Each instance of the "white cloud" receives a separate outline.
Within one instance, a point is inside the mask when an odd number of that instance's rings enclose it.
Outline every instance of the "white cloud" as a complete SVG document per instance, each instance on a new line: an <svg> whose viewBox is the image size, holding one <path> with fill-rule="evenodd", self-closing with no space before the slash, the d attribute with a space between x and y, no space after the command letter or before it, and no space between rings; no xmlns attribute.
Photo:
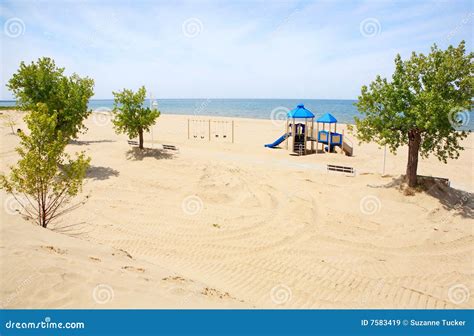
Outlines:
<svg viewBox="0 0 474 336"><path fill-rule="evenodd" d="M53 2L4 2L1 6L2 25L9 17L18 17L25 21L26 33L16 39L1 34L1 100L11 97L4 84L16 70L20 61L31 61L42 56L54 57L58 65L66 67L68 73L75 72L95 78L97 98L110 98L112 91L126 87L135 88L144 84L159 97L219 97L356 98L361 86L374 78L376 74L391 75L395 53L408 56L411 50L426 51L434 41L443 47L450 43L457 43L463 38L469 41L471 25L458 25L470 10L469 2L458 2L456 6L437 0L417 3L389 1L342 2L320 1L301 3L294 1L272 1L236 2L186 2L182 3L137 1L133 3L121 2ZM362 20L373 17L381 22L381 34L367 39L359 33L359 25ZM182 31L182 23L188 18L198 18L202 23L203 30L194 39L187 38ZM446 36L455 29L457 34L447 41Z"/></svg>

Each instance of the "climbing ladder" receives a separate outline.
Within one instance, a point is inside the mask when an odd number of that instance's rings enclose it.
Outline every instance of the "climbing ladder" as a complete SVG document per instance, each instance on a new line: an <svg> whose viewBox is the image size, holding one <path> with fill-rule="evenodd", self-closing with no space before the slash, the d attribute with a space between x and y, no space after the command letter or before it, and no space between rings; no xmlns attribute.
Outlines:
<svg viewBox="0 0 474 336"><path fill-rule="evenodd" d="M300 156L301 156L305 154L305 148L304 144L298 144L296 145L297 149L296 151L299 157Z"/></svg>

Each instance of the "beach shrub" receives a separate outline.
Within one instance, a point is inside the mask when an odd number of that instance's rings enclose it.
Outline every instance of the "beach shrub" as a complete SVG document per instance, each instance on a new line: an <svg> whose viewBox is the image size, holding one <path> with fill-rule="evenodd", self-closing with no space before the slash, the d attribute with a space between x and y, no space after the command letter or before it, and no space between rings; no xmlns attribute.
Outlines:
<svg viewBox="0 0 474 336"><path fill-rule="evenodd" d="M459 151L464 150L459 142L467 136L466 132L456 130L462 124L457 113L471 109L473 94L473 53L466 53L464 40L456 47L450 46L445 50L440 50L435 44L428 55L413 53L409 59L403 61L398 54L395 59L395 70L390 81L379 76L368 86L363 86L356 105L364 118L355 118L356 126L356 136L363 142L374 141L381 145L387 145L394 154L399 146L408 145L408 159L405 178L410 188L417 184L418 156L427 157L432 154L445 164L448 158L455 159L459 158Z"/></svg>
<svg viewBox="0 0 474 336"><path fill-rule="evenodd" d="M22 209L25 216L35 220L37 224L45 228L54 219L75 207L68 205L73 197L77 195L81 188L90 160L82 151L73 161L65 151L68 140L57 127L57 117L55 113L50 113L46 104L40 103L24 117L29 130L29 136L24 131L18 134L21 140L20 145L17 149L20 158L16 166L11 168L9 176L0 174L0 187L13 195Z"/></svg>
<svg viewBox="0 0 474 336"><path fill-rule="evenodd" d="M144 107L144 102L146 95L146 90L143 85L135 94L132 90L125 89L118 92L113 92L114 98L114 117L113 122L117 133L124 133L128 135L130 139L134 138L138 136L139 140L139 148L143 150L143 133L149 131L151 126L155 123L156 119L160 116L160 112L156 109L151 109L148 107Z"/></svg>
<svg viewBox="0 0 474 336"><path fill-rule="evenodd" d="M61 131L63 137L68 138L76 138L79 132L87 130L82 122L89 116L91 111L88 108L88 101L93 95L94 80L86 77L82 78L75 74L68 76L64 75L64 68L59 68L51 58L43 57L36 62L32 62L27 65L22 61L18 70L9 81L7 86L13 93L17 100L18 107L26 112L35 109L38 103L42 103L47 106L47 110L50 115L56 115L57 121L56 125L57 131Z"/></svg>
<svg viewBox="0 0 474 336"><path fill-rule="evenodd" d="M1 114L0 117L3 122L3 124L5 127L9 127L11 130L11 134L15 134L15 132L14 128L17 124L17 121L15 112L9 111Z"/></svg>

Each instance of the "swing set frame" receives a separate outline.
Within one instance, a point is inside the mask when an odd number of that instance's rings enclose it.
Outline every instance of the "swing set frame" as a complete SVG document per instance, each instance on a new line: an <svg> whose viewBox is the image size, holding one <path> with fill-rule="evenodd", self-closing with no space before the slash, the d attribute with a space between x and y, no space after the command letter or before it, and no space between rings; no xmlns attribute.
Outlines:
<svg viewBox="0 0 474 336"><path fill-rule="evenodd" d="M226 129L230 126L230 135L231 143L234 143L234 120L229 121L223 120L199 119L195 119L189 118L187 125L187 131L188 139L191 139L191 130L196 130L196 127L198 127L197 130L204 130L204 132L199 132L199 135L202 140L206 139L210 142L214 138L210 135L214 133L215 137L219 138L219 134L224 139L228 137L227 131L219 132L215 132L216 127L214 126L216 125L220 126Z"/></svg>

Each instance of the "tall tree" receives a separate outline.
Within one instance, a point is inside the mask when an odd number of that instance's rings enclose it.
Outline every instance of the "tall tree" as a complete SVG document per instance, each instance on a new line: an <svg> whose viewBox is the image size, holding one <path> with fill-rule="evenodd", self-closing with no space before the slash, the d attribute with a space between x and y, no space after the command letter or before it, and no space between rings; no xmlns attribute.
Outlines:
<svg viewBox="0 0 474 336"><path fill-rule="evenodd" d="M75 74L68 77L64 75L64 68L59 68L51 58L43 57L27 65L22 61L19 68L6 85L13 93L17 100L17 103L22 110L29 111L35 109L38 103L46 104L48 113L53 114L57 116L57 130L61 131L63 136L67 138L76 138L78 133L86 129L82 122L89 116L88 102L93 95L94 80L86 77L82 78Z"/></svg>
<svg viewBox="0 0 474 336"><path fill-rule="evenodd" d="M379 76L368 86L363 86L356 106L365 118L356 118L356 136L363 142L374 141L381 145L387 145L394 154L399 146L408 145L408 160L406 170L406 179L410 187L417 185L417 170L419 153L423 158L432 154L445 164L448 158L455 159L459 157L459 151L463 149L459 142L467 136L466 132L456 130L461 123L456 116L458 112L472 110L473 86L473 62L474 53L466 53L464 40L456 47L450 46L445 50L440 50L435 44L428 55L413 53L409 59L404 62L398 54L395 59L395 70L391 81Z"/></svg>
<svg viewBox="0 0 474 336"><path fill-rule="evenodd" d="M57 116L49 112L46 104L40 103L24 117L29 130L29 136L24 131L18 134L21 139L20 145L17 149L20 158L16 166L11 168L10 176L0 174L0 186L15 197L22 208L25 215L35 220L39 226L46 228L50 222L72 208L67 206L73 197L77 195L81 188L90 160L82 153L78 154L76 159L72 160L69 155L65 153L65 148L69 140L62 135L62 131L57 131Z"/></svg>
<svg viewBox="0 0 474 336"><path fill-rule="evenodd" d="M115 98L114 105L114 117L113 122L117 133L126 133L131 138L139 137L139 148L144 149L143 145L144 141L143 136L144 132L148 132L151 126L155 123L156 119L160 116L160 112L156 109L151 109L148 107L144 107L144 103L146 95L146 90L143 85L135 94L132 90L125 89L119 92L112 92Z"/></svg>

